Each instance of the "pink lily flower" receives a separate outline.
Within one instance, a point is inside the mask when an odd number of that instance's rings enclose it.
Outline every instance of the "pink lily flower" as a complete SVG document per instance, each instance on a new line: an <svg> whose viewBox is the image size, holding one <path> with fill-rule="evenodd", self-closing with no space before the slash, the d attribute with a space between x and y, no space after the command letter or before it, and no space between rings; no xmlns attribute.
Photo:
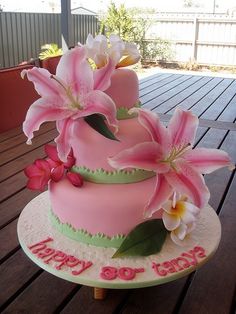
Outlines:
<svg viewBox="0 0 236 314"><path fill-rule="evenodd" d="M193 149L193 144L198 124L198 118L190 112L184 111L180 109L176 109L174 114L169 123L167 128L161 123L157 115L144 109L131 108L130 113L137 112L139 115L139 121L149 132L152 138L152 142L147 142L138 144L131 148L121 152L109 160L110 165L117 169L123 169L132 167L156 172L157 176L156 184L154 192L145 209L145 214L148 218L156 211L162 208L162 205L167 201L174 191L182 195L186 195L198 208L203 208L208 202L210 195L207 187L204 181L202 174L208 173L225 166L232 167L231 161L227 153L221 150L214 149L200 148Z"/></svg>
<svg viewBox="0 0 236 314"><path fill-rule="evenodd" d="M113 61L109 58L107 64L101 69L93 71L87 60L86 49L83 47L78 47L69 51L63 55L58 65L55 76L45 69L35 67L32 69L22 71L22 76L27 75L28 79L33 82L36 90L41 97L32 104L27 113L26 118L23 124L23 130L28 139L27 143L30 144L33 137L33 132L39 129L40 125L44 122L49 121L56 121L59 135L56 139L58 153L60 160L65 161L70 151L71 147L69 139L73 136L76 119L81 118L98 113L103 115L111 127L117 128L116 112L116 108L112 99L103 92L110 86L110 78L115 66Z"/></svg>

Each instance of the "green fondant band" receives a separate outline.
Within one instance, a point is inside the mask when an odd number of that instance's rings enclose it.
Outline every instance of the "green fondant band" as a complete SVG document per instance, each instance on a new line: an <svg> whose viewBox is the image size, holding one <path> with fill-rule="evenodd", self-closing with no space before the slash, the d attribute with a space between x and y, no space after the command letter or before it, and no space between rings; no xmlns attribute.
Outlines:
<svg viewBox="0 0 236 314"><path fill-rule="evenodd" d="M118 120L130 119L136 117L137 115L136 113L130 114L128 112L131 108L124 107L120 107L118 108L117 109L117 115L116 115ZM140 108L141 106L141 102L139 101L136 103L135 103L133 107Z"/></svg>
<svg viewBox="0 0 236 314"><path fill-rule="evenodd" d="M53 226L63 234L68 237L77 241L88 244L101 247L108 247L119 248L125 237L124 235L118 235L113 237L109 237L103 234L99 233L93 235L82 229L77 230L71 226L72 225L66 223L62 223L56 215L50 209L49 213L49 217Z"/></svg>
<svg viewBox="0 0 236 314"><path fill-rule="evenodd" d="M114 184L123 184L134 183L142 181L150 178L155 176L155 172L137 169L134 169L130 171L123 170L107 171L101 168L95 170L91 170L85 167L81 167L73 166L71 169L72 172L75 172L81 174L85 181L94 182L92 183Z"/></svg>

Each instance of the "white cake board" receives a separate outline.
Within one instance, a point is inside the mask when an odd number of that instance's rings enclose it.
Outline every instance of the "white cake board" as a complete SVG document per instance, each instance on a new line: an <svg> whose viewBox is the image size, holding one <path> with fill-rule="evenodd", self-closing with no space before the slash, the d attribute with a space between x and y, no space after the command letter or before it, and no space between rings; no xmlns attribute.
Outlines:
<svg viewBox="0 0 236 314"><path fill-rule="evenodd" d="M208 261L217 249L221 236L221 227L219 219L215 212L209 205L201 211L200 218L195 229L192 234L192 238L188 246L182 247L175 245L168 236L161 251L157 254L146 257L111 258L116 249L110 248L102 248L84 244L66 237L58 231L51 225L48 214L50 207L48 192L44 192L32 200L23 210L19 218L17 230L20 243L24 251L32 261L45 270L56 276L72 282L93 287L119 289L136 288L152 286L175 280L190 273ZM94 264L77 276L72 274L73 267L64 266L59 270L55 269L59 262L51 261L46 265L45 259L40 258L29 249L29 247L49 237L54 240L48 243L48 247L56 249L85 261L90 261ZM168 274L164 276L159 276L152 267L153 262L159 264L180 257L182 253L192 250L196 246L200 246L204 248L206 256L202 258L197 258L197 264L176 272ZM137 273L134 279L130 280L124 280L118 277L112 280L106 280L101 278L101 269L105 266L111 266L120 269L121 267L144 268L144 272ZM74 270L77 270L75 266Z"/></svg>

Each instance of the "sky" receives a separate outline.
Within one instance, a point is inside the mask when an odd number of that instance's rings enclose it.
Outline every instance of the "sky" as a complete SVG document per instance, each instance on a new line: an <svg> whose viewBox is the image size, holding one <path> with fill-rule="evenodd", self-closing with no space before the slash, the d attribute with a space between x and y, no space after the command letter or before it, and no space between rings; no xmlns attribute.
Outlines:
<svg viewBox="0 0 236 314"><path fill-rule="evenodd" d="M0 0L0 4L4 11L23 12L60 12L60 0L19 0ZM140 7L153 8L159 11L170 11L172 12L176 10L181 11L183 0L122 0L112 0L118 5L124 2L126 7ZM101 11L105 11L111 0L91 0L87 1L83 0L71 0L71 5L72 9L77 7L82 6L86 8L95 12ZM215 0L215 2L218 6L217 12L224 12L227 8L231 8L236 6L236 0ZM213 7L214 0L193 0L204 6L204 11L211 12Z"/></svg>

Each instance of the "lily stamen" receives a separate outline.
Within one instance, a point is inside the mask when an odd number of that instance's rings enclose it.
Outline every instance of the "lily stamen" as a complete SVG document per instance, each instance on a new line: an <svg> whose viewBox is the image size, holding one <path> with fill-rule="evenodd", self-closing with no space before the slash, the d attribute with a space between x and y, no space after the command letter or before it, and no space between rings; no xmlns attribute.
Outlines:
<svg viewBox="0 0 236 314"><path fill-rule="evenodd" d="M51 75L50 78L55 80L65 91L68 98L71 102L71 103L67 105L72 109L74 109L75 108L80 110L84 108L79 104L80 103L76 100L75 100L72 94L70 87L66 88L68 87L64 86L64 85L59 78L53 75Z"/></svg>

